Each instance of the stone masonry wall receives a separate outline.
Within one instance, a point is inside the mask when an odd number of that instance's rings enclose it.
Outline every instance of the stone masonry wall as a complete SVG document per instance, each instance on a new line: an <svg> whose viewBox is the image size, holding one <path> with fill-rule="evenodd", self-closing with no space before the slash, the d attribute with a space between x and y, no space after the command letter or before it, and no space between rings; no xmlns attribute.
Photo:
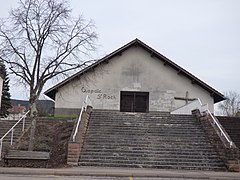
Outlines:
<svg viewBox="0 0 240 180"><path fill-rule="evenodd" d="M68 151L67 164L75 166L79 165L78 164L79 158L84 144L84 140L87 130L90 117L90 115L92 111L92 107L88 106L85 112L83 112L77 135L75 141L73 141L73 137L77 124L77 120L74 126L70 140L68 144Z"/></svg>
<svg viewBox="0 0 240 180"><path fill-rule="evenodd" d="M219 155L219 156L224 162L226 166L229 171L240 171L239 158L239 149L233 144L232 148L231 146L230 148L225 141L219 137L219 136L216 129L210 122L210 118L207 114L201 115L200 111L197 109L192 111L193 116L197 118L201 124L201 125L210 141L210 143L214 146L216 151Z"/></svg>

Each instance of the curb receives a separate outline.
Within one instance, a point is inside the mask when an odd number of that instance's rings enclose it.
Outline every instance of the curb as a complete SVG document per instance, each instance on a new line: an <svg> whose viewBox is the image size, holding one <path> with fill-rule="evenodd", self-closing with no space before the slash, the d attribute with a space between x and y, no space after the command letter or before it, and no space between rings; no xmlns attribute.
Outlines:
<svg viewBox="0 0 240 180"><path fill-rule="evenodd" d="M224 179L235 180L240 179L240 173L221 172L205 171L186 171L166 170L162 170L140 169L134 169L112 168L96 168L92 167L80 168L74 168L54 169L32 168L10 168L0 167L0 174L24 175L33 175L56 176L90 176L125 177L150 177L173 178L184 178L189 179L187 178L196 179Z"/></svg>

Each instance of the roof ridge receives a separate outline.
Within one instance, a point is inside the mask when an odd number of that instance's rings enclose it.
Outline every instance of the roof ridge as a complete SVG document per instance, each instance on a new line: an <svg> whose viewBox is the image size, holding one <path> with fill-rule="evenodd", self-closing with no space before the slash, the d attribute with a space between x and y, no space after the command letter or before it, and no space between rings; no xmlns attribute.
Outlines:
<svg viewBox="0 0 240 180"><path fill-rule="evenodd" d="M209 85L195 76L191 73L181 67L160 53L137 38L135 38L135 39L126 44L100 59L83 69L69 77L46 91L44 94L53 99L55 98L56 89L59 88L67 83L71 80L81 75L86 72L90 69L94 68L104 61L107 61L118 55L119 55L124 51L136 44L140 46L151 54L151 56L155 56L160 60L164 62L164 64L168 65L180 73L184 75L189 79L190 79L193 84L195 83L197 84L206 90L212 95L214 99L214 103L217 102L221 101L225 99L223 94L219 92Z"/></svg>

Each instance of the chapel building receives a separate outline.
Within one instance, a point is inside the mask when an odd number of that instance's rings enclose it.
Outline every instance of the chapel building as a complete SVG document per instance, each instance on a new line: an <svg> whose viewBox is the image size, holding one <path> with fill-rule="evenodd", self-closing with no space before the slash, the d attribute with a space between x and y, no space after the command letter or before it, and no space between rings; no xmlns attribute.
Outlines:
<svg viewBox="0 0 240 180"><path fill-rule="evenodd" d="M77 73L56 85L45 92L46 95L55 101L55 115L69 115L78 114L84 100L87 95L91 98L93 109L103 109L120 111L125 112L139 112L162 111L171 112L199 98L203 104L207 104L210 111L214 113L214 104L223 100L225 96L207 84L166 57L161 54L138 39L136 39L118 49Z"/></svg>

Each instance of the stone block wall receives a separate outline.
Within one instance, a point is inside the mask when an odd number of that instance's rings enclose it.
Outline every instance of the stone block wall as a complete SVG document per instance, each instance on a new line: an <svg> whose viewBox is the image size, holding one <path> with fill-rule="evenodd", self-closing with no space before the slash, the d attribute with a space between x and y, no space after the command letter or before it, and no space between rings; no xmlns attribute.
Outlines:
<svg viewBox="0 0 240 180"><path fill-rule="evenodd" d="M78 158L76 158L80 156L80 143L78 142L69 142L68 145L68 151L67 160L67 164L72 165L78 165Z"/></svg>
<svg viewBox="0 0 240 180"><path fill-rule="evenodd" d="M226 166L229 171L236 171L240 172L240 168L239 159L240 155L239 150L234 144L230 147L226 140L220 136L218 131L216 127L212 125L211 121L212 121L211 117L207 114L202 115L199 110L200 109L196 109L192 111L192 115L199 120L200 123L208 138L210 142L215 148L216 152L220 155L219 156L224 162Z"/></svg>
<svg viewBox="0 0 240 180"><path fill-rule="evenodd" d="M83 112L80 124L78 129L78 133L77 133L75 141L73 141L73 137L77 124L77 120L76 122L73 129L70 140L68 144L68 151L67 164L75 166L79 165L78 164L79 159L84 143L84 139L87 132L88 125L90 117L90 115L92 111L92 107L90 106L88 106L85 112Z"/></svg>

